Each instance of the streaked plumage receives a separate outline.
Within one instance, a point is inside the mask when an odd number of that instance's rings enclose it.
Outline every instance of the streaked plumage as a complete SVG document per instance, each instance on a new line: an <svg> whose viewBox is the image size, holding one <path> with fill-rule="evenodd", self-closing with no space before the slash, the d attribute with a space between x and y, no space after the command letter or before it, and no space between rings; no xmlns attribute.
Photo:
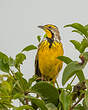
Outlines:
<svg viewBox="0 0 88 110"><path fill-rule="evenodd" d="M58 59L57 58L58 56L62 56L63 54L63 49L62 44L60 40L60 37L59 32L57 27L53 25L51 25L47 24L49 25L39 26L39 27L43 29L45 31L47 35L47 37L43 39L43 41L39 44L37 53L35 63L35 75L36 73L39 77L43 77L47 80L52 80L54 83L56 79L58 75L58 74L60 71L62 67L62 61L61 61Z"/></svg>

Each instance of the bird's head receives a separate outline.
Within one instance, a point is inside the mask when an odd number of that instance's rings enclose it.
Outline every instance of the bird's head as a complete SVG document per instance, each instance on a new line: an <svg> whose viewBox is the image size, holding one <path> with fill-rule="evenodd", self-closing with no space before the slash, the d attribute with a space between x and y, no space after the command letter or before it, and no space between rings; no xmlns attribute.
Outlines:
<svg viewBox="0 0 88 110"><path fill-rule="evenodd" d="M54 25L50 24L49 24L42 26L37 26L42 29L46 32L47 37L51 39L56 39L60 40L60 36L58 28Z"/></svg>

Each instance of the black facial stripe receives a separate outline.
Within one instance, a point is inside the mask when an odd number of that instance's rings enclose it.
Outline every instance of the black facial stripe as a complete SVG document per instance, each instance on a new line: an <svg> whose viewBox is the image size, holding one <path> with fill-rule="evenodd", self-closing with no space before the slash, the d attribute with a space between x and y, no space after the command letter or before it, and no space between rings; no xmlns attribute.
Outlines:
<svg viewBox="0 0 88 110"><path fill-rule="evenodd" d="M50 38L46 37L49 43L50 43L49 47L50 49L54 40L54 33L49 29L48 29L51 33L52 34L52 38Z"/></svg>
<svg viewBox="0 0 88 110"><path fill-rule="evenodd" d="M49 32L50 31L52 35L52 39L54 39L54 34L49 28Z"/></svg>

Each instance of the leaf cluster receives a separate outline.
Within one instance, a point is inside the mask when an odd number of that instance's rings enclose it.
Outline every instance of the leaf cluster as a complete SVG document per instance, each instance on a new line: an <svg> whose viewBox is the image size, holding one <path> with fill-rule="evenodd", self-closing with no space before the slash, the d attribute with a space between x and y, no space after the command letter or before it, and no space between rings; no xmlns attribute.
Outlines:
<svg viewBox="0 0 88 110"><path fill-rule="evenodd" d="M87 110L88 108L88 79L86 79L84 74L83 70L87 64L88 60L88 51L86 51L86 48L88 48L88 25L86 25L84 26L78 23L74 23L72 24L64 26L67 27L71 27L75 29L71 31L74 32L75 32L83 36L83 38L81 42L74 40L69 41L74 45L75 49L79 51L79 56L80 62L76 61L74 61L70 58L66 56L58 56L57 60L58 59L64 62L66 65L63 72L62 81L63 88L60 88L56 80L55 86L51 84L53 83L52 82L44 81L40 81L38 82L39 77L35 75L33 75L33 77L28 80L25 79L23 74L21 70L23 68L22 66L26 58L25 52L28 52L37 49L37 47L33 45L30 45L24 48L21 52L16 55L15 59L4 54L5 53L0 52L0 68L1 72L4 72L4 74L0 74L0 110L45 110ZM76 78L77 76L79 80L77 84L73 85L73 82ZM19 101L19 106L16 106L12 103L17 100ZM40 42L41 40L41 36L37 36L38 41ZM67 83L69 80L70 78L71 82L69 83ZM44 39L46 36L48 35L44 35Z"/></svg>

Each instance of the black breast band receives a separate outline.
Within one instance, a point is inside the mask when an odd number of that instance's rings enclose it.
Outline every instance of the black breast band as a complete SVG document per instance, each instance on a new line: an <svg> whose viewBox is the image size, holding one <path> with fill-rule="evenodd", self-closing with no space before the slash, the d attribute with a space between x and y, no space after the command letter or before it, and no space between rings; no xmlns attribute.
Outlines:
<svg viewBox="0 0 88 110"><path fill-rule="evenodd" d="M50 43L49 47L50 49L54 40L51 38L46 37L49 43Z"/></svg>

